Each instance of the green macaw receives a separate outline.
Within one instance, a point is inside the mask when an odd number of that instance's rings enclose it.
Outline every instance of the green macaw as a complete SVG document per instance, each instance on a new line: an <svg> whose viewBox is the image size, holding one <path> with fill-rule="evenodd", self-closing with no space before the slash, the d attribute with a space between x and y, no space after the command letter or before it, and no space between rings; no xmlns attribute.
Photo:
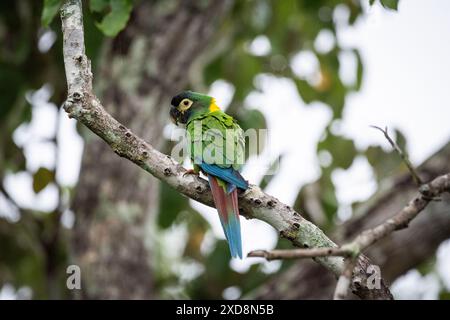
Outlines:
<svg viewBox="0 0 450 320"><path fill-rule="evenodd" d="M194 164L194 169L187 172L197 174L201 171L207 176L213 197L230 250L232 257L242 257L242 250L237 191L238 188L244 190L248 189L248 183L239 172L243 165L245 149L245 141L243 131L233 118L220 110L213 97L190 91L185 91L173 97L171 104L170 115L175 124L182 124L186 126L190 148L190 157Z"/></svg>

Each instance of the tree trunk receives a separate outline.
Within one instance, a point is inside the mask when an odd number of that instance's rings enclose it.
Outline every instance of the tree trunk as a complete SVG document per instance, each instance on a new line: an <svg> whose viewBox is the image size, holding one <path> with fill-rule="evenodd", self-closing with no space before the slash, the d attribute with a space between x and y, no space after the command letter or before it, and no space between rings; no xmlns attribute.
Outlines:
<svg viewBox="0 0 450 320"><path fill-rule="evenodd" d="M450 196L446 194L442 196L442 201L430 203L427 207L406 229L394 232L368 249L366 253L371 259L373 263L379 266L383 277L386 281L391 282L410 269L416 267L421 263L434 256L439 244L450 237ZM357 211L358 215L336 229L331 238L341 244L351 240L363 230L374 227L393 215L399 210L404 207L417 191L417 189L408 173L403 174L386 181L387 188L378 192ZM261 299L328 299L332 297L336 282L335 278L323 271L321 267L310 261L299 261L285 272L276 276L265 285L257 290L252 296ZM447 145L425 162L419 169L419 173L424 181L428 181L437 176L450 171L450 144Z"/></svg>
<svg viewBox="0 0 450 320"><path fill-rule="evenodd" d="M113 299L117 298L138 299L155 297L151 263L150 237L152 222L158 207L158 181L130 162L118 158L103 141L90 135L87 140L80 179L74 204L76 219L72 243L75 263L81 267L82 279L82 298ZM93 84L101 100L111 114L159 150L164 142L162 131L167 121L170 97L186 86L190 67L195 59L204 49L229 7L229 1L217 1L195 4L180 0L177 5L164 7L160 2L144 1L136 7L126 29L113 40L107 43L102 55L101 63L93 77L99 80Z"/></svg>

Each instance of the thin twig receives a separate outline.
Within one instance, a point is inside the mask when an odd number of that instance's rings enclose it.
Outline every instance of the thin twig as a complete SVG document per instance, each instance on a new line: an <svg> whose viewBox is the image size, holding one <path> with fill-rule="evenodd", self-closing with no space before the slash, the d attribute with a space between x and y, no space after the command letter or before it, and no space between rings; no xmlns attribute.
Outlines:
<svg viewBox="0 0 450 320"><path fill-rule="evenodd" d="M352 255L352 251L348 249L340 247L336 247L334 248L322 248L302 249L280 250L274 250L270 251L262 250L258 250L252 251L248 253L248 257L261 257L267 260L286 259L296 259L309 258L329 256L339 256L346 257Z"/></svg>
<svg viewBox="0 0 450 320"><path fill-rule="evenodd" d="M3 184L3 182L4 178L2 176L0 179L0 192L3 194L7 201L8 201L15 207L20 210L21 209L17 202L12 197L8 191L6 189Z"/></svg>
<svg viewBox="0 0 450 320"><path fill-rule="evenodd" d="M423 183L418 174L416 170L410 161L409 158L408 154L400 148L398 144L390 137L388 131L388 127L385 127L385 129L383 129L377 126L371 125L372 128L379 130L383 133L385 137L391 145L399 155L407 167L417 186L420 187Z"/></svg>

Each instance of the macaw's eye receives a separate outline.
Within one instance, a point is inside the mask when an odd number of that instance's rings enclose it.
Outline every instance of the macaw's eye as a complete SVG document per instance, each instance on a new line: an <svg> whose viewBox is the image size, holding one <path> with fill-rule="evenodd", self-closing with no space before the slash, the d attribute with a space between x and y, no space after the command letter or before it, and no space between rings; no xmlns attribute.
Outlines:
<svg viewBox="0 0 450 320"><path fill-rule="evenodd" d="M185 98L187 99L182 100L180 103L178 109L179 107L180 111L184 111L188 109L192 106L193 102L189 99Z"/></svg>

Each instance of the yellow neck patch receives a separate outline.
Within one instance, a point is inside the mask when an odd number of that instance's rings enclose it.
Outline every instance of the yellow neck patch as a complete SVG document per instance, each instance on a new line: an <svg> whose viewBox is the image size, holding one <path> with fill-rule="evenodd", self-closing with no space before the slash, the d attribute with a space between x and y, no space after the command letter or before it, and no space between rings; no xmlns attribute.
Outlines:
<svg viewBox="0 0 450 320"><path fill-rule="evenodd" d="M209 106L209 111L212 112L218 111L221 109L217 106L216 101L213 97Z"/></svg>

